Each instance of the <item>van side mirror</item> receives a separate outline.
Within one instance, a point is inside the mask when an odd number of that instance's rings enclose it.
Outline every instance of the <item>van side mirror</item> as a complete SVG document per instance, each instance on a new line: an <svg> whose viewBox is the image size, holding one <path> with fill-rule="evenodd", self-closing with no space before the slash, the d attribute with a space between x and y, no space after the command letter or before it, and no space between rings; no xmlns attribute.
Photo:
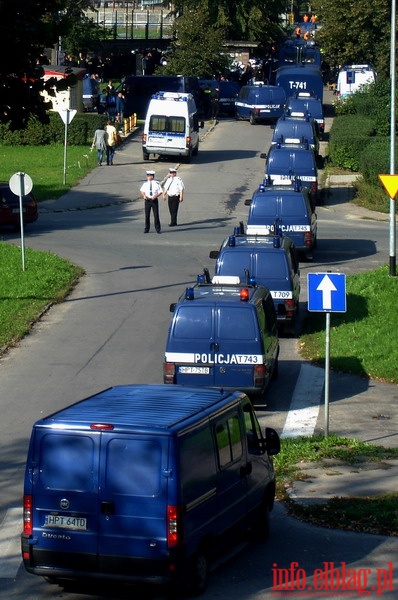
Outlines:
<svg viewBox="0 0 398 600"><path fill-rule="evenodd" d="M265 153L260 153L260 157L261 159L265 159L267 158L267 154Z"/></svg>
<svg viewBox="0 0 398 600"><path fill-rule="evenodd" d="M219 251L217 250L211 250L209 254L209 258L216 259L218 259L219 255Z"/></svg>
<svg viewBox="0 0 398 600"><path fill-rule="evenodd" d="M252 201L252 199L245 199L244 203L246 206L250 206Z"/></svg>
<svg viewBox="0 0 398 600"><path fill-rule="evenodd" d="M176 307L177 303L171 303L169 308L170 312L174 312Z"/></svg>
<svg viewBox="0 0 398 600"><path fill-rule="evenodd" d="M268 455L271 456L278 454L280 451L280 439L278 433L272 428L267 427L265 431L266 443L266 447Z"/></svg>

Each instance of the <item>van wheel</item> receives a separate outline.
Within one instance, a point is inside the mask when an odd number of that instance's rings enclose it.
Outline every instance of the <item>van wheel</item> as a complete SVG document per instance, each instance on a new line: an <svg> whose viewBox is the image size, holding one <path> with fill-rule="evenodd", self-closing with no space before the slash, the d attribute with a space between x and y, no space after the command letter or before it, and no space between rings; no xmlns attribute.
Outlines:
<svg viewBox="0 0 398 600"><path fill-rule="evenodd" d="M279 372L279 359L278 356L275 360L274 368L271 376L271 380L275 380L278 378Z"/></svg>
<svg viewBox="0 0 398 600"><path fill-rule="evenodd" d="M269 538L270 530L270 511L268 503L265 499L260 507L255 521L253 525L253 537L256 541L261 542L266 540Z"/></svg>
<svg viewBox="0 0 398 600"><path fill-rule="evenodd" d="M253 113L250 114L250 118L249 120L251 125L256 125L256 121L253 115Z"/></svg>
<svg viewBox="0 0 398 600"><path fill-rule="evenodd" d="M207 586L209 573L208 561L206 557L203 553L199 552L192 559L191 567L188 582L190 596L198 596L202 594L205 590Z"/></svg>
<svg viewBox="0 0 398 600"><path fill-rule="evenodd" d="M199 146L197 145L192 151L192 155L195 156L199 155L198 154Z"/></svg>
<svg viewBox="0 0 398 600"><path fill-rule="evenodd" d="M149 153L146 153L144 150L143 153L143 160L145 161L149 160Z"/></svg>

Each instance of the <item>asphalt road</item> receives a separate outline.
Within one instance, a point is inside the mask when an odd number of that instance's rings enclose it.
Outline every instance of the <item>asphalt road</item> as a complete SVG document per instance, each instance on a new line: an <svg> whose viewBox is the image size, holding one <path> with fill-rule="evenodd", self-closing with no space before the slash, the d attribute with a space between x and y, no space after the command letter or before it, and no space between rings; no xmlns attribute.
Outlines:
<svg viewBox="0 0 398 600"><path fill-rule="evenodd" d="M60 201L43 203L39 221L30 228L25 241L27 246L56 253L82 266L87 273L65 303L49 310L29 335L0 361L1 398L0 454L0 550L3 568L0 572L0 597L39 600L49 597L73 600L79 598L162 597L152 591L95 590L81 589L66 592L24 572L20 565L17 546L18 522L10 518L20 505L25 455L32 423L43 415L114 384L131 383L161 383L164 347L170 317L169 306L205 266L212 268L213 262L207 257L248 213L244 203L262 179L263 161L258 156L267 148L271 134L270 127L226 120L220 122L203 140L199 156L189 165L182 165L179 170L187 189L177 228L169 229L166 203L161 207L162 235L143 235L143 207L138 190L150 164L160 180L166 175L171 162L142 162L140 137L131 138L117 154L114 166L96 169ZM355 569L370 568L374 577L397 553L397 542L386 538L324 530L295 521L287 517L282 506L277 505L273 517L274 533L268 545L247 548L215 573L205 598L266 598L273 590L272 565L287 567L297 560L309 576L325 561L343 562ZM385 223L359 218L337 198L318 209L319 229L318 251L313 262L302 264L302 307L305 311L307 271L334 270L350 273L386 263L388 253ZM333 380L333 430L346 435L396 442L391 419L376 419L379 411L397 417L386 389L358 379L336 376ZM280 376L266 395L267 408L259 412L262 421L282 432L299 380L305 388L306 381L299 377L302 367L295 338L281 338ZM319 389L307 387L304 396L319 403ZM323 421L321 411L314 420L315 431L322 431ZM3 239L19 243L14 233L4 233ZM8 537L1 534L11 522ZM383 597L393 597L391 591L384 592ZM347 597L336 593L332 598Z"/></svg>

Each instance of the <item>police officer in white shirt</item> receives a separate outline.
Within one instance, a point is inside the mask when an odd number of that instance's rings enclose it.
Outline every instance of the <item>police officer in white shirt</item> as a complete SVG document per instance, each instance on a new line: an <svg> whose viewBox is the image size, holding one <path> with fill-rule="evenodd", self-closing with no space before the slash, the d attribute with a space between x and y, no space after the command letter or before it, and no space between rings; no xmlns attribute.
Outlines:
<svg viewBox="0 0 398 600"><path fill-rule="evenodd" d="M150 229L150 215L152 209L153 210L155 230L159 235L161 232L161 226L159 216L158 198L163 192L160 182L154 179L155 171L146 171L147 181L143 183L140 189L141 194L145 201L145 226L144 233L148 233Z"/></svg>
<svg viewBox="0 0 398 600"><path fill-rule="evenodd" d="M173 168L169 168L169 176L164 185L163 194L163 200L168 196L168 204L171 220L169 225L170 227L177 226L177 217L179 205L183 200L183 195L185 187L183 182L181 178L177 176L177 171Z"/></svg>

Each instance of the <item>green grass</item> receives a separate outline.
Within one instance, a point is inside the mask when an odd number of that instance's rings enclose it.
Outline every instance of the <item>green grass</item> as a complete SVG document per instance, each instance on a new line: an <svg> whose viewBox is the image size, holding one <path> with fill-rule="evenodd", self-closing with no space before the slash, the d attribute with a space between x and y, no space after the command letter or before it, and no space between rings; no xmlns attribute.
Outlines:
<svg viewBox="0 0 398 600"><path fill-rule="evenodd" d="M331 313L330 350L330 365L333 370L351 373L393 383L398 383L398 346L396 342L396 336L392 334L394 330L393 323L398 322L396 316L396 299L398 295L398 277L389 276L389 267L382 267L376 270L347 277L347 313ZM304 319L303 332L300 339L300 353L306 359L323 366L325 358L325 315L321 313L311 313Z"/></svg>
<svg viewBox="0 0 398 600"><path fill-rule="evenodd" d="M32 147L23 147L0 146L0 181L8 182L10 177L17 172L25 172L31 177L33 184L33 192L38 202L49 199L58 198L64 194L96 166L97 160L96 151L90 152L90 147L78 146L67 146L66 173L66 182L64 186L64 145L55 145Z"/></svg>
<svg viewBox="0 0 398 600"><path fill-rule="evenodd" d="M316 436L311 438L303 437L282 440L280 454L274 457L274 461L277 479L277 497L286 503L290 513L297 518L322 526L392 536L398 536L398 493L363 497L356 497L332 498L324 504L314 504L307 506L295 502L290 499L286 489L291 486L293 481L304 478L300 467L300 463L318 462L324 459L334 459L349 463L385 461L389 459L398 457L398 449L389 449L352 439L344 438L337 436Z"/></svg>
<svg viewBox="0 0 398 600"><path fill-rule="evenodd" d="M39 316L50 304L62 301L83 274L83 270L66 260L62 259L51 253L25 249L25 271L22 267L22 252L20 248L0 241L0 261L1 267L0 290L0 351L13 345L27 333Z"/></svg>

